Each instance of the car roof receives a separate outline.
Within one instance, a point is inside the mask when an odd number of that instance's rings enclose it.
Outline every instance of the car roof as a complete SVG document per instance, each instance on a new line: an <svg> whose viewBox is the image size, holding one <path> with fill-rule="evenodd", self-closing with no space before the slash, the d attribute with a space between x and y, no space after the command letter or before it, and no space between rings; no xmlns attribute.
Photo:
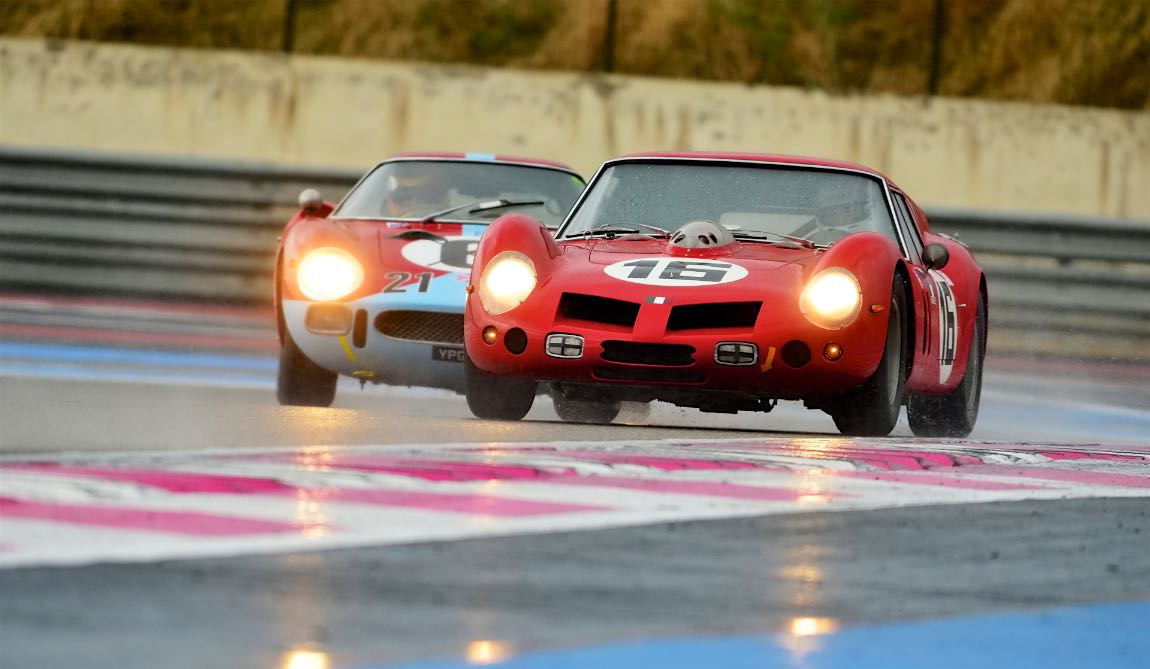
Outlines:
<svg viewBox="0 0 1150 669"><path fill-rule="evenodd" d="M625 161L635 159L668 159L734 161L753 162L842 169L864 173L886 181L893 186L893 182L881 172L861 164L800 155L730 152L714 152L694 151L692 152L653 152L630 154L608 162Z"/></svg>
<svg viewBox="0 0 1150 669"><path fill-rule="evenodd" d="M509 164L532 165L562 169L569 172L578 174L572 167L561 162L537 158L507 155L503 154L451 152L400 152L388 156L383 162L395 160L416 160L420 159L433 160L449 160L505 163Z"/></svg>

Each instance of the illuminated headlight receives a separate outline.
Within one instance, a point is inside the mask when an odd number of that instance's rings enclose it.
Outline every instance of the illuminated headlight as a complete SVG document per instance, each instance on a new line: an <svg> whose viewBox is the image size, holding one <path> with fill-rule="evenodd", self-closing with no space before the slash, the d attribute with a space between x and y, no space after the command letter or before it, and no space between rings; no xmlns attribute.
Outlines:
<svg viewBox="0 0 1150 669"><path fill-rule="evenodd" d="M509 311L520 305L533 291L538 281L534 265L528 257L515 251L505 251L495 256L485 267L480 279L478 292L480 300L489 314L497 315Z"/></svg>
<svg viewBox="0 0 1150 669"><path fill-rule="evenodd" d="M848 270L841 268L828 268L817 273L807 284L800 297L800 310L813 324L826 329L840 329L852 323L859 313L862 301L861 290L858 280Z"/></svg>
<svg viewBox="0 0 1150 669"><path fill-rule="evenodd" d="M359 261L348 252L332 247L326 247L310 251L300 263L297 272L297 279L300 291L311 300L320 301L337 300L353 292L362 285L364 278L363 268Z"/></svg>

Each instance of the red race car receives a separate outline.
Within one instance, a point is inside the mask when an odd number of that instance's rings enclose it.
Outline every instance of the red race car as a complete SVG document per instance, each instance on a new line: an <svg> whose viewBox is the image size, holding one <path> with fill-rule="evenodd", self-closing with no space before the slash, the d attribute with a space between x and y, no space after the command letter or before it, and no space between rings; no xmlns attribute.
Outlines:
<svg viewBox="0 0 1150 669"><path fill-rule="evenodd" d="M780 400L799 400L830 415L841 432L851 435L888 435L905 403L912 431L919 436L965 436L973 429L978 413L987 325L986 277L968 249L954 239L931 232L923 211L887 177L864 166L805 157L712 153L671 153L628 156L603 164L555 235L525 214L508 213L492 224L477 249L465 313L465 388L470 410L481 418L519 420L530 410L540 381L548 384L560 418L607 423L617 415L621 401L663 401L711 412L768 411Z"/></svg>

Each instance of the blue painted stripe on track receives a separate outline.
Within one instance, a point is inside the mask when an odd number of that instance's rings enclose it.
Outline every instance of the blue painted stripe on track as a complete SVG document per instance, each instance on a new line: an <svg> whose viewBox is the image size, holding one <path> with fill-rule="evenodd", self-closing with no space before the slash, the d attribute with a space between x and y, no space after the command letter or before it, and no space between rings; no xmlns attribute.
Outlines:
<svg viewBox="0 0 1150 669"><path fill-rule="evenodd" d="M0 358L66 363L109 363L257 371L276 370L278 363L275 358L264 358L146 350L43 344L0 342Z"/></svg>
<svg viewBox="0 0 1150 669"><path fill-rule="evenodd" d="M266 375L214 373L197 373L193 371L165 369L137 369L88 367L69 365L48 365L40 363L0 362L0 377L64 380L84 380L200 385L275 388L275 378L273 374Z"/></svg>
<svg viewBox="0 0 1150 669"><path fill-rule="evenodd" d="M985 667L1009 667L1013 669L1078 669L1084 667L1105 667L1109 669L1144 669L1150 665L1150 602L1099 605L1025 613L999 614L854 628L823 636L799 637L765 637L737 636L722 638L681 639L527 654L493 665L505 669L629 669L650 667L664 669L921 669L981 669ZM373 666L361 669L460 669L473 665L461 660Z"/></svg>

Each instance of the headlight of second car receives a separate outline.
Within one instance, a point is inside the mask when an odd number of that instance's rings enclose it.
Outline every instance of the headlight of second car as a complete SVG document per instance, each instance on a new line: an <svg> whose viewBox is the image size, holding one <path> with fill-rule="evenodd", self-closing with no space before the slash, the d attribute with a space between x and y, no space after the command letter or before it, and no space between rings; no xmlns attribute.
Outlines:
<svg viewBox="0 0 1150 669"><path fill-rule="evenodd" d="M362 265L352 254L334 247L324 247L309 252L298 265L297 278L300 291L309 299L317 301L330 301L345 297L360 287L364 280L364 271Z"/></svg>
<svg viewBox="0 0 1150 669"><path fill-rule="evenodd" d="M502 314L518 306L531 294L537 283L537 276L534 264L526 255L513 251L505 251L497 255L486 265L480 278L478 294L484 308L492 315Z"/></svg>
<svg viewBox="0 0 1150 669"><path fill-rule="evenodd" d="M800 298L800 310L813 324L826 329L841 329L851 324L858 316L862 302L861 287L854 275L844 268L832 267L823 270L814 275L804 288Z"/></svg>

